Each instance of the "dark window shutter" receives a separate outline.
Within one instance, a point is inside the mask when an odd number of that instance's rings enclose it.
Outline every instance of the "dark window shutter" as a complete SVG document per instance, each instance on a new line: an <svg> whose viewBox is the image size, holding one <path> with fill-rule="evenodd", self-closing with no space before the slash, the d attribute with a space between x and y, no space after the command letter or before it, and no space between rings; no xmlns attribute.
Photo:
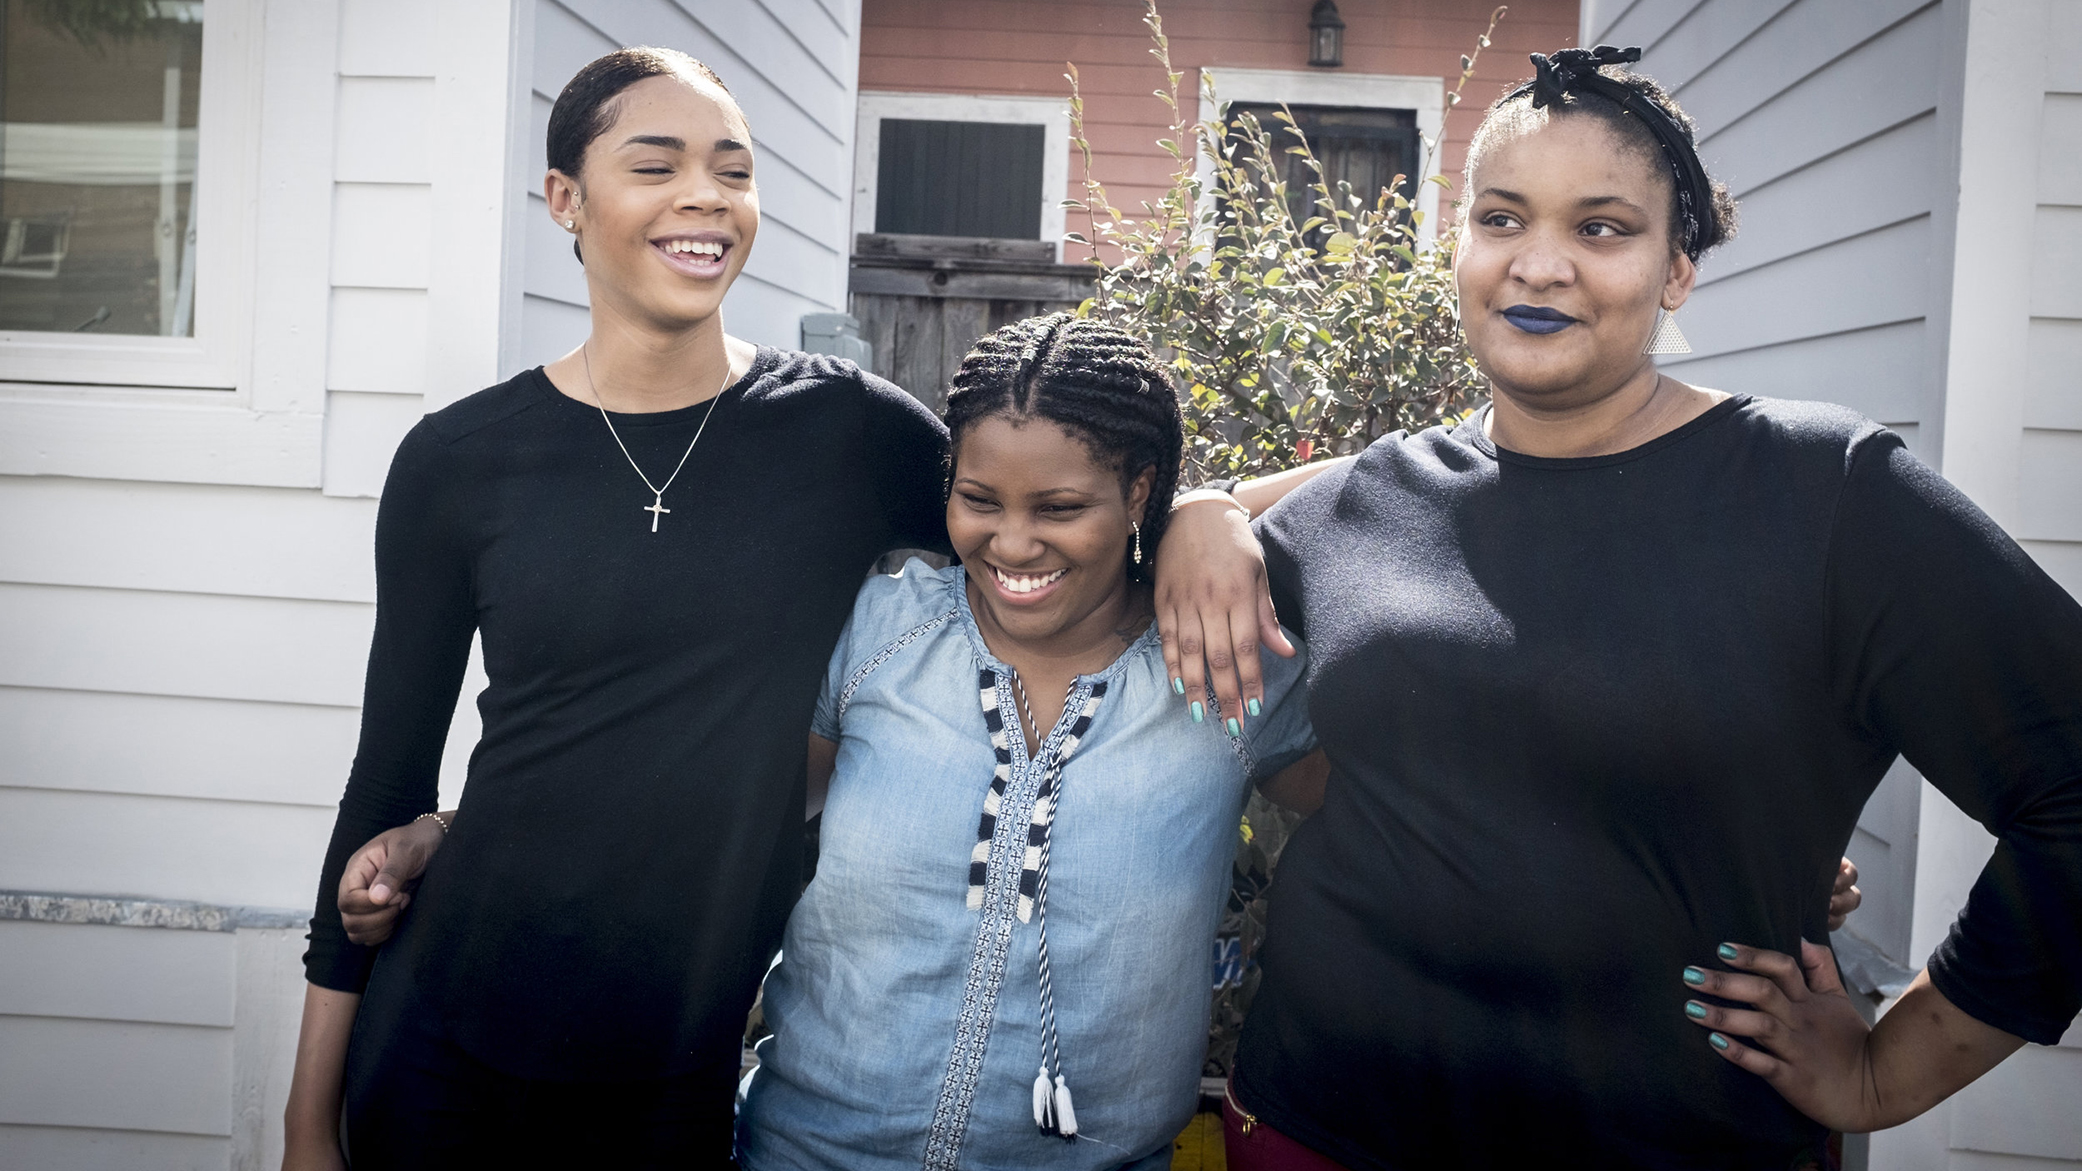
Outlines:
<svg viewBox="0 0 2082 1171"><path fill-rule="evenodd" d="M1039 239L1045 133L1042 125L894 119L881 120L875 223L875 232L1019 239Z"/></svg>

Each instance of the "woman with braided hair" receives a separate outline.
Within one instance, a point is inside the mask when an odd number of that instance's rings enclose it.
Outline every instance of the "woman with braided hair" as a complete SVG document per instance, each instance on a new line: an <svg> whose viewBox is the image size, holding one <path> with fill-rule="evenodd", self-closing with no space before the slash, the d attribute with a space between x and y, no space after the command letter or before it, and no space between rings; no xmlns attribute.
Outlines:
<svg viewBox="0 0 2082 1171"><path fill-rule="evenodd" d="M1493 396L1465 422L1387 438L1275 505L1260 523L1279 615L1310 640L1310 715L1331 767L1322 809L1288 843L1271 893L1262 980L1241 1040L1228 1111L1232 1168L1597 1167L1779 1169L1827 1165L1824 1133L1898 1126L1973 1080L2026 1042L2056 1043L2082 1006L2082 609L1996 526L1885 429L1842 408L1697 389L1658 372L1652 355L1681 347L1670 319L1692 293L1700 257L1732 232L1732 204L1701 166L1688 120L1650 80L1616 68L1640 55L1602 47L1535 57L1536 77L1492 106L1470 148L1455 262L1463 326ZM1998 845L1950 936L1876 1028L1860 1020L1823 945L1823 877L1896 754L1997 836Z"/></svg>
<svg viewBox="0 0 2082 1171"><path fill-rule="evenodd" d="M1168 376L1145 347L1115 327L1060 314L1010 325L980 340L954 377L945 416L954 444L945 519L960 564L937 572L917 561L864 587L825 678L809 743L812 788L827 780L817 873L792 914L762 1002L773 1036L762 1042L740 1115L739 1162L750 1171L1168 1167L1172 1142L1196 1108L1208 1017L1208 949L1226 891L1239 816L1252 783L1279 775L1304 792L1312 741L1295 684L1301 661L1273 660L1250 724L1196 702L1182 720L1154 624L1148 557L1178 483L1182 442L1179 408Z"/></svg>

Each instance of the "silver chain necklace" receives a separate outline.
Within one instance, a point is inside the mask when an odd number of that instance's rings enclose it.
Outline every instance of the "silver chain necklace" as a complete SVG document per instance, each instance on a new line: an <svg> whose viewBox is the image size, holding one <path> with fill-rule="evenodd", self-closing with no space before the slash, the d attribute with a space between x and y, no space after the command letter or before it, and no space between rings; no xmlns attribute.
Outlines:
<svg viewBox="0 0 2082 1171"><path fill-rule="evenodd" d="M725 381L710 401L710 405L694 437L671 474L662 486L653 484L626 447L605 408L591 374L588 347L582 343L581 354L589 391L611 434L632 468L654 494L654 504L641 509L653 514L651 532L657 533L662 515L672 511L662 505L662 493L669 488L685 465L720 400L720 396L735 380L730 373L727 352Z"/></svg>

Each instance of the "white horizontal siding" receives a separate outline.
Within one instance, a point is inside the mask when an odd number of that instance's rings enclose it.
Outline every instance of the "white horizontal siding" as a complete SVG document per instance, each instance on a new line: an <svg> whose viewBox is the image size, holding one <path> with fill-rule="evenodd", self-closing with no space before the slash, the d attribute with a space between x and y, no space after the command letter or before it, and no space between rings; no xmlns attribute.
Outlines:
<svg viewBox="0 0 2082 1171"><path fill-rule="evenodd" d="M355 749L360 714L354 708L31 688L0 688L0 786L306 805L330 808L339 798Z"/></svg>
<svg viewBox="0 0 2082 1171"><path fill-rule="evenodd" d="M434 29L435 6L422 0L343 0L340 6L341 20L339 70L343 76L367 76L432 77L437 69Z"/></svg>
<svg viewBox="0 0 2082 1171"><path fill-rule="evenodd" d="M0 685L250 700L352 707L359 705L374 608L364 604L0 583L0 611L9 617L0 628Z"/></svg>
<svg viewBox="0 0 2082 1171"><path fill-rule="evenodd" d="M325 807L0 787L0 889L169 898L226 905L297 909L312 905L335 810Z"/></svg>
<svg viewBox="0 0 2082 1171"><path fill-rule="evenodd" d="M0 1122L169 1132L179 1134L230 1136L231 1130L232 1035L230 1029L0 1015Z"/></svg>
<svg viewBox="0 0 2082 1171"><path fill-rule="evenodd" d="M0 1124L0 1167L38 1171L224 1171L231 1163L232 1142L222 1137L45 1126Z"/></svg>
<svg viewBox="0 0 2082 1171"><path fill-rule="evenodd" d="M33 1016L227 1027L234 1024L237 947L234 933L0 920L0 1016Z"/></svg>
<svg viewBox="0 0 2082 1171"><path fill-rule="evenodd" d="M1919 319L1675 363L1665 362L1662 368L1697 385L1765 396L1841 403L1891 427L1914 423L1933 376L1925 354L1925 322Z"/></svg>
<svg viewBox="0 0 2082 1171"><path fill-rule="evenodd" d="M334 391L328 394L326 439L323 484L325 495L372 498L380 495L393 456L401 440L425 415L422 398L395 394Z"/></svg>
<svg viewBox="0 0 2082 1171"><path fill-rule="evenodd" d="M2031 321L2028 342L2028 386L2024 420L2027 427L2082 430L2082 319L2035 318Z"/></svg>
<svg viewBox="0 0 2082 1171"><path fill-rule="evenodd" d="M336 114L335 181L365 183L431 184L432 180L432 132L435 89L432 77L341 77Z"/></svg>
<svg viewBox="0 0 2082 1171"><path fill-rule="evenodd" d="M327 386L333 390L418 396L424 394L428 342L427 293L422 289L337 287L331 290Z"/></svg>
<svg viewBox="0 0 2082 1171"><path fill-rule="evenodd" d="M335 183L330 274L334 286L424 289L428 287L431 235L432 187L422 184Z"/></svg>
<svg viewBox="0 0 2082 1171"><path fill-rule="evenodd" d="M369 603L375 597L372 558L375 506L367 501L330 500L308 491L214 485L184 485L47 477L0 477L0 582L203 593Z"/></svg>
<svg viewBox="0 0 2082 1171"><path fill-rule="evenodd" d="M2044 571L2074 597L2082 600L2082 542L2056 542L2025 540L2020 543Z"/></svg>

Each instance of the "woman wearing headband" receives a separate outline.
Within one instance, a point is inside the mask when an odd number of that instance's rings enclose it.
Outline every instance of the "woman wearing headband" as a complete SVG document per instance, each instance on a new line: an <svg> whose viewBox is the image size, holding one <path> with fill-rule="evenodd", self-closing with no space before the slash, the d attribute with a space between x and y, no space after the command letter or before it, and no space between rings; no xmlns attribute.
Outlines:
<svg viewBox="0 0 2082 1171"><path fill-rule="evenodd" d="M1693 388L1656 371L1704 254L1731 233L1733 204L1700 166L1688 121L1651 80L1609 68L1639 57L1602 47L1535 58L1537 78L1493 106L1470 147L1456 264L1466 338L1494 394L1467 422L1377 442L1355 462L1300 487L1261 522L1280 615L1310 640L1311 719L1332 766L1324 807L1289 842L1272 895L1263 979L1241 1042L1229 1110L1231 1167L1402 1168L1574 1165L1780 1169L1819 1164L1824 1133L1895 1126L1958 1090L2025 1042L2056 1042L2082 999L2082 610L1968 500L1908 454L1899 437L1845 409ZM1951 935L1893 1009L1869 1033L1839 984L1823 940L1823 877L1897 753L1997 836L1999 845Z"/></svg>

